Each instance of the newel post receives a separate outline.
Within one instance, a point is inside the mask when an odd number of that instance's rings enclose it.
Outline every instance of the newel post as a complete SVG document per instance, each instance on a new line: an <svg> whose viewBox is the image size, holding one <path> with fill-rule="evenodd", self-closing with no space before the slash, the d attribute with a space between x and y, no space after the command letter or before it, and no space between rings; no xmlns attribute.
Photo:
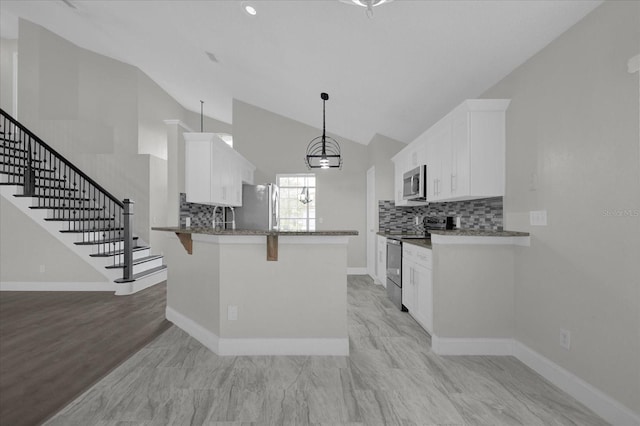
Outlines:
<svg viewBox="0 0 640 426"><path fill-rule="evenodd" d="M123 199L124 209L123 213L124 229L124 242L123 265L124 265L123 272L123 281L133 281L133 231L134 209L133 210L134 201L127 199Z"/></svg>

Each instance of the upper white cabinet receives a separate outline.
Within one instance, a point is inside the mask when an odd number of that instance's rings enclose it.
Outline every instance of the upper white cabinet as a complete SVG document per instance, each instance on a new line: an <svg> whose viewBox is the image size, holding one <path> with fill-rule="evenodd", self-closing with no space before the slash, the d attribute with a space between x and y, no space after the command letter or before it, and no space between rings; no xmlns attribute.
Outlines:
<svg viewBox="0 0 640 426"><path fill-rule="evenodd" d="M254 166L221 139L215 133L184 133L185 143L185 186L187 202L225 206L242 206L242 183L253 183Z"/></svg>
<svg viewBox="0 0 640 426"><path fill-rule="evenodd" d="M395 206L411 206L426 205L427 201L416 202L418 201L408 201L403 198L403 177L404 173L420 165L426 164L426 144L420 144L412 147L414 149L408 150L409 146L401 151L391 159L394 163L395 177L394 181L395 195Z"/></svg>
<svg viewBox="0 0 640 426"><path fill-rule="evenodd" d="M413 205L405 203L398 204L398 199L402 200L402 174L411 168L408 158L416 158L420 164L427 163L427 201L452 201L503 196L505 191L505 113L510 101L506 99L474 99L466 100L421 135L393 158L396 168L396 205ZM420 163L422 157L426 161Z"/></svg>
<svg viewBox="0 0 640 426"><path fill-rule="evenodd" d="M479 100L468 100L450 113L448 119L451 130L451 169L448 182L450 195L446 198L457 200L503 196L505 192L506 145L505 128L505 112L511 100Z"/></svg>

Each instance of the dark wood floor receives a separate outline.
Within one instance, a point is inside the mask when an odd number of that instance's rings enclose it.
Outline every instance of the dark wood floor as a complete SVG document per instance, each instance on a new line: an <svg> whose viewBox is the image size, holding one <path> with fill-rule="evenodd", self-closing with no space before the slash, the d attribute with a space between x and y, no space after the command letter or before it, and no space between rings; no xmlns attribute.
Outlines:
<svg viewBox="0 0 640 426"><path fill-rule="evenodd" d="M0 292L0 425L18 426L39 424L55 413L141 348L168 328L170 324L165 318L166 294L166 282L129 296L115 296L111 293L99 292Z"/></svg>

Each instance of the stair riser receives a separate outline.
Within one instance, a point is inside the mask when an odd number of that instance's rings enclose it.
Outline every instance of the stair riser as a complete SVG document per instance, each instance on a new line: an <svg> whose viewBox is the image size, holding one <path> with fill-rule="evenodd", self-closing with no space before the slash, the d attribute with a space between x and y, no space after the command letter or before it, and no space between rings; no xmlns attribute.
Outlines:
<svg viewBox="0 0 640 426"><path fill-rule="evenodd" d="M93 252L96 253L101 253L113 251L120 250L124 249L124 243L125 242L121 241L120 242L110 243L104 243L92 245L89 247L93 247Z"/></svg>
<svg viewBox="0 0 640 426"><path fill-rule="evenodd" d="M133 270L133 274L135 274L149 270L162 265L162 258L146 262L136 265L134 265Z"/></svg>
<svg viewBox="0 0 640 426"><path fill-rule="evenodd" d="M120 264L124 262L124 255L120 254L112 257L105 258L105 266L111 266L116 264ZM149 256L150 254L150 249L144 249L146 250L133 251L133 258L134 260Z"/></svg>

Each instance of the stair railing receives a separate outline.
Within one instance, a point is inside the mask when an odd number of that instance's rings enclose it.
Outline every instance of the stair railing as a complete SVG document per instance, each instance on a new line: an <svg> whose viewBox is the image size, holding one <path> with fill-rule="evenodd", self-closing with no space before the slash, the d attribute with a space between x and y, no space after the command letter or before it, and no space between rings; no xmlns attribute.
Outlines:
<svg viewBox="0 0 640 426"><path fill-rule="evenodd" d="M0 166L5 183L23 186L23 195L33 197L36 204L32 208L49 210L49 217L45 220L62 221L69 224L60 232L79 233L83 236L78 244L97 246L97 251L92 256L112 256L114 266L119 264L124 265L123 280L132 281L133 223L133 209L125 217L125 205L134 203L130 200L120 201L50 146L3 110L0 108Z"/></svg>

